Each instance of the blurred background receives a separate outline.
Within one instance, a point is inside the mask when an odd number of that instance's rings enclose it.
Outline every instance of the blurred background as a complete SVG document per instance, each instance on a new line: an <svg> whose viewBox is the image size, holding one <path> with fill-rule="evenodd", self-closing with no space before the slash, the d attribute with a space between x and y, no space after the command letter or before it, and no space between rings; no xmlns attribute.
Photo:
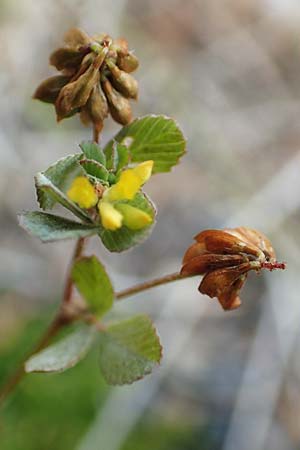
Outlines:
<svg viewBox="0 0 300 450"><path fill-rule="evenodd" d="M299 236L300 204L300 3L296 0L116 0L109 2L98 0L0 0L0 208L0 378L1 384L38 338L59 304L68 261L74 242L42 244L18 227L16 215L20 210L37 208L32 177L60 157L76 152L80 141L90 137L90 131L82 127L76 117L56 126L53 107L30 100L39 82L54 72L48 65L48 54L61 44L64 31L78 25L91 34L104 31L115 37L125 36L142 63L136 75L140 85L139 101L134 107L135 115L162 113L176 118L188 139L188 153L171 174L156 175L147 185L147 191L159 207L158 222L150 238L142 246L121 255L108 254L97 239L90 240L88 251L103 258L118 290L141 280L178 270L184 252L195 234L203 229L245 225L262 230L272 241L280 259L288 262L288 271L251 275L242 293L243 306L238 310L224 314L217 301L199 295L196 279L187 280L153 290L120 303L116 312L126 316L138 311L149 313L158 325L165 351L162 365L154 374L131 386L116 388L106 387L98 369L97 350L75 368L61 375L32 375L27 377L10 398L0 416L0 450L270 450L295 450L300 448L300 303L299 298L300 240ZM119 127L107 120L103 142L115 133Z"/></svg>

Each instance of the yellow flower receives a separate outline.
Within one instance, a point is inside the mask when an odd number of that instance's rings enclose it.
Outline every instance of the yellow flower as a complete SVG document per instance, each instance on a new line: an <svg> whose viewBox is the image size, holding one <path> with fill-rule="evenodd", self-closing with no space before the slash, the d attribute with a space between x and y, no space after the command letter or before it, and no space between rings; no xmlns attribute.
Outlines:
<svg viewBox="0 0 300 450"><path fill-rule="evenodd" d="M131 169L123 170L117 183L106 190L102 198L98 204L99 211L103 227L112 231L119 229L123 225L124 225L133 230L139 230L152 223L152 217L147 213L138 208L137 208L125 203L114 203L123 200L132 200L143 184L150 178L153 166L153 161L149 160L149 161L144 162Z"/></svg>
<svg viewBox="0 0 300 450"><path fill-rule="evenodd" d="M136 194L143 184L150 178L152 171L153 165L153 161L149 160L144 162L133 168L125 170L121 173L119 181L105 192L104 196L105 200L112 202L115 201L127 199L129 200L133 199Z"/></svg>
<svg viewBox="0 0 300 450"><path fill-rule="evenodd" d="M87 178L82 176L78 176L80 177L75 178L72 183L70 189L66 192L69 199L78 204L81 208L88 209L96 205L98 201L98 197L93 186Z"/></svg>

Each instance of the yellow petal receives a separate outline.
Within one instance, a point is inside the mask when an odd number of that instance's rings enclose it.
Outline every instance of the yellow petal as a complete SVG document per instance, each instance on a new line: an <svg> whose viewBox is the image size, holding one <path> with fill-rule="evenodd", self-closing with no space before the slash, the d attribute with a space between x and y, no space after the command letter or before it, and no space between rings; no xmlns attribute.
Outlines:
<svg viewBox="0 0 300 450"><path fill-rule="evenodd" d="M114 201L128 199L133 199L136 194L140 188L142 183L138 175L134 174L133 169L128 169L123 171L118 182L106 191L105 195L105 199L109 201Z"/></svg>
<svg viewBox="0 0 300 450"><path fill-rule="evenodd" d="M147 213L137 208L127 204L119 204L114 207L120 211L123 217L123 225L124 225L133 230L139 230L151 224L152 222L152 217Z"/></svg>
<svg viewBox="0 0 300 450"><path fill-rule="evenodd" d="M141 184L144 184L151 176L152 171L154 162L151 159L140 164L131 170L140 178L141 182Z"/></svg>
<svg viewBox="0 0 300 450"><path fill-rule="evenodd" d="M98 198L93 186L87 178L81 176L74 179L70 188L67 192L68 198L78 204L81 208L88 209L96 205Z"/></svg>
<svg viewBox="0 0 300 450"><path fill-rule="evenodd" d="M153 161L149 160L140 164L134 168L125 170L121 173L120 178L117 183L107 190L105 194L105 199L111 202L115 201L129 199L127 200L133 199L136 194L144 183L150 178L152 170L153 165Z"/></svg>
<svg viewBox="0 0 300 450"><path fill-rule="evenodd" d="M104 201L100 201L98 205L99 211L100 214L103 227L109 230L114 231L121 227L123 218L122 214L118 211L109 203Z"/></svg>

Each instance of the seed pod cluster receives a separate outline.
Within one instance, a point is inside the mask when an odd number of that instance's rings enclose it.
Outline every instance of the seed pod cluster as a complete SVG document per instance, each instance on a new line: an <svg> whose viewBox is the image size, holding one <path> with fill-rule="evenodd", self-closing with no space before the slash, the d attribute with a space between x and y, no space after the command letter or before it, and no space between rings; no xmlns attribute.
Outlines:
<svg viewBox="0 0 300 450"><path fill-rule="evenodd" d="M204 230L195 237L196 243L192 244L185 253L183 260L183 266L180 273L185 276L200 275L204 275L199 287L200 292L207 295L212 298L217 297L224 310L230 310L235 309L241 305L239 293L245 282L249 271L253 270L259 272L263 269L273 270L278 269L285 269L285 263L277 263L275 253L269 240L262 233L252 229L243 227L233 229L217 230Z"/></svg>
<svg viewBox="0 0 300 450"><path fill-rule="evenodd" d="M118 39L114 40L106 34L102 34L91 37L80 29L74 28L67 32L64 39L65 45L53 52L50 56L50 64L60 71L61 75L51 77L43 81L36 90L33 97L45 102L54 104L58 122L79 112L82 123L87 124L92 123L98 133L102 130L104 119L110 114L115 121L123 125L130 123L132 119L130 100L138 97L138 83L130 73L138 69L138 59L128 48L128 42L124 39Z"/></svg>

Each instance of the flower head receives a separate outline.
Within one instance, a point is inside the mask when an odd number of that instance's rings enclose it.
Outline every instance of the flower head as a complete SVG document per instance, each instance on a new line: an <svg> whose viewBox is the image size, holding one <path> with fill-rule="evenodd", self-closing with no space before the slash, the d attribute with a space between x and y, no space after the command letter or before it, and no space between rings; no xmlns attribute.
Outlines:
<svg viewBox="0 0 300 450"><path fill-rule="evenodd" d="M153 220L151 215L138 207L134 206L129 202L134 198L144 184L151 176L154 161L148 160L134 167L123 170L117 182L105 190L99 190L90 182L88 178L80 176L74 179L72 184L67 193L68 197L82 208L89 209L97 205L102 226L107 229L113 231L117 230L124 225L130 229L135 230L140 230L151 224Z"/></svg>
<svg viewBox="0 0 300 450"><path fill-rule="evenodd" d="M54 51L50 56L50 64L56 67L63 74L51 77L42 82L34 93L35 98L55 105L58 121L71 116L78 112L84 125L92 122L97 130L101 131L104 120L110 113L114 120L126 126L132 119L131 107L128 99L137 99L138 85L130 73L137 69L138 61L134 54L128 50L127 40L121 39L113 39L106 34L97 35L92 37L88 36L85 32L74 27L65 34L65 46Z"/></svg>
<svg viewBox="0 0 300 450"><path fill-rule="evenodd" d="M146 181L150 178L153 166L153 161L146 161L132 168L122 171L118 181L104 192L103 196L98 205L101 220L104 227L112 231L115 231L123 225L127 226L128 228L136 230L144 228L152 223L152 217L144 211L125 202L124 201L132 200Z"/></svg>
<svg viewBox="0 0 300 450"><path fill-rule="evenodd" d="M272 270L285 268L285 263L277 263L274 250L269 240L261 233L255 230L243 227L233 229L217 230L204 230L195 237L196 242L189 247L184 256L181 272L184 275L204 275L199 287L200 292L207 295L212 298L216 297L225 310L230 310L239 307L241 303L239 293L245 282L249 271L254 270L259 273L263 268Z"/></svg>

